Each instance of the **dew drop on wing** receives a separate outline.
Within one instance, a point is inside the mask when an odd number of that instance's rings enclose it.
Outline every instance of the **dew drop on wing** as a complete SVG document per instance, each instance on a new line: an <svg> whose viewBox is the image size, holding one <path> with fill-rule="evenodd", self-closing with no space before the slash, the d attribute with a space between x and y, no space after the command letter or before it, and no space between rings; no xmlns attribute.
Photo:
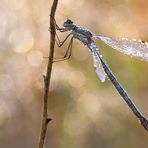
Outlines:
<svg viewBox="0 0 148 148"><path fill-rule="evenodd" d="M121 52L130 56L131 54L132 56L144 61L148 62L148 43L144 41L140 40L133 39L121 38L117 38L115 39L111 37L100 35L95 35L93 36L97 39L100 39L102 41L107 45Z"/></svg>
<svg viewBox="0 0 148 148"><path fill-rule="evenodd" d="M103 55L100 55L101 58L103 58Z"/></svg>
<svg viewBox="0 0 148 148"><path fill-rule="evenodd" d="M110 81L110 80L107 75L107 80Z"/></svg>

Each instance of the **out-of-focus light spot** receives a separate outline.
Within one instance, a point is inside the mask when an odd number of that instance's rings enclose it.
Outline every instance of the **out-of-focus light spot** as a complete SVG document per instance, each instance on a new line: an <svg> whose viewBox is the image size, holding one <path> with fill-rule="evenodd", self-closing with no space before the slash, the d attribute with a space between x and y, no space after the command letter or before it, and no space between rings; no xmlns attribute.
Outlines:
<svg viewBox="0 0 148 148"><path fill-rule="evenodd" d="M68 74L68 81L71 86L77 88L82 87L85 83L85 77L83 73L79 71L73 71L69 73Z"/></svg>
<svg viewBox="0 0 148 148"><path fill-rule="evenodd" d="M11 8L12 9L13 8L14 11L16 9L18 10L19 9L20 10L21 9L21 10L26 8L26 5L25 5L26 1L22 0L22 1L9 0L9 1L6 1L4 2L5 6L7 6L7 8L9 8L9 9ZM21 14L24 13L22 10ZM11 7L9 8L9 7ZM18 13L18 14L20 14Z"/></svg>
<svg viewBox="0 0 148 148"><path fill-rule="evenodd" d="M39 90L43 90L44 86L44 81L42 76L40 74L40 76L35 78L33 84L34 88L38 89Z"/></svg>
<svg viewBox="0 0 148 148"><path fill-rule="evenodd" d="M58 85L59 75L58 77L57 70L55 70L52 72L51 81L50 91L53 91L55 88L56 90L56 88Z"/></svg>
<svg viewBox="0 0 148 148"><path fill-rule="evenodd" d="M11 89L15 86L14 85L12 78L7 74L0 74L0 91L6 91Z"/></svg>
<svg viewBox="0 0 148 148"><path fill-rule="evenodd" d="M43 60L43 55L40 51L32 50L34 51L30 51L28 54L27 59L30 65L35 66L40 66Z"/></svg>
<svg viewBox="0 0 148 148"><path fill-rule="evenodd" d="M0 109L1 107L0 112L0 125L2 125L5 121L8 116L9 113L8 112L6 104L2 99L0 102Z"/></svg>
<svg viewBox="0 0 148 148"><path fill-rule="evenodd" d="M90 56L89 50L86 47L84 47L83 48L81 47L81 48L79 46L76 45L75 48L80 48L80 50L73 50L73 56L77 61L85 61ZM83 46L83 45L82 45Z"/></svg>
<svg viewBox="0 0 148 148"><path fill-rule="evenodd" d="M12 118L17 115L18 115L17 112L18 114L17 102L16 104L15 100L11 99L13 100L0 99L0 109L1 107L0 112L0 125L4 123L5 121L6 120Z"/></svg>
<svg viewBox="0 0 148 148"><path fill-rule="evenodd" d="M71 6L73 2L72 0L65 0L61 1L61 4L59 6L61 11L62 9L64 13L65 11L65 10L69 9L73 10L77 10L83 6L84 2L84 0L78 1L80 0L75 0L75 5L76 6L72 7Z"/></svg>
<svg viewBox="0 0 148 148"><path fill-rule="evenodd" d="M52 90L56 88L58 85L60 80L61 81L66 81L66 82L68 81L69 82L71 78L69 78L69 76L71 72L72 70L70 66L66 62L62 64L62 61L61 64L54 66L52 70L51 83L50 90ZM80 85L83 85L83 82L79 82L81 83L76 87L80 87ZM82 74L80 74L80 78L81 76L84 77L84 75ZM84 79L86 78L82 78L82 81L86 80ZM46 68L45 71L44 73L46 73ZM68 76L66 76L67 74Z"/></svg>
<svg viewBox="0 0 148 148"><path fill-rule="evenodd" d="M13 31L12 31L9 37L9 42L12 44L13 48L14 51L20 53L24 53L28 51L32 48L34 44L34 40L32 34L29 30L25 29L17 29Z"/></svg>
<svg viewBox="0 0 148 148"><path fill-rule="evenodd" d="M18 99L24 104L29 104L33 101L35 97L33 92L31 91L33 90L25 89L21 91L18 95Z"/></svg>
<svg viewBox="0 0 148 148"><path fill-rule="evenodd" d="M53 90L58 86L59 80L65 80L66 79L67 81L67 77L65 77L65 73L69 73L69 69L68 65L64 63L64 65L60 66L62 65L58 66L58 65L55 67L53 67L52 72L51 81L51 85L50 90Z"/></svg>
<svg viewBox="0 0 148 148"><path fill-rule="evenodd" d="M81 136L87 129L89 125L89 123L85 117L84 115L80 114L72 114L72 115L71 117L71 113L68 113L65 118L64 121L64 129L67 134L71 136ZM82 130L77 130L80 129Z"/></svg>
<svg viewBox="0 0 148 148"><path fill-rule="evenodd" d="M4 38L5 33L7 26L7 19L5 14L3 13L1 13L0 18L1 22L0 25L1 31L0 36L0 40Z"/></svg>
<svg viewBox="0 0 148 148"><path fill-rule="evenodd" d="M96 96L92 94L88 93L85 93L81 95L78 100L78 105L80 110L83 110L84 114L85 114L91 118L92 120L97 119L97 117L101 107L101 105L99 101L99 98Z"/></svg>

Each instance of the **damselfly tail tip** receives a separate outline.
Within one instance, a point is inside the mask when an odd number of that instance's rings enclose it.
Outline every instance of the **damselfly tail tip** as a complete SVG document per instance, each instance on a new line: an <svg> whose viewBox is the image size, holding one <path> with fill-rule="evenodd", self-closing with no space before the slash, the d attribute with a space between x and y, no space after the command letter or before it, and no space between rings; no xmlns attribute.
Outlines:
<svg viewBox="0 0 148 148"><path fill-rule="evenodd" d="M144 117L143 116L140 120L142 126L148 131L148 119L147 119Z"/></svg>

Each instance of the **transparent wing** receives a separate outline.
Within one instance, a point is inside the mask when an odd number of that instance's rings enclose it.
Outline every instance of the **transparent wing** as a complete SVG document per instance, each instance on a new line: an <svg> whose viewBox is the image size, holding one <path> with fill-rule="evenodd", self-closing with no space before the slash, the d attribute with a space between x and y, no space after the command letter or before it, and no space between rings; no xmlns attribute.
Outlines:
<svg viewBox="0 0 148 148"><path fill-rule="evenodd" d="M104 82L106 77L106 75L101 63L100 59L98 58L96 53L94 52L92 52L93 59L94 63L94 68L96 72L98 77L100 78L101 82Z"/></svg>
<svg viewBox="0 0 148 148"><path fill-rule="evenodd" d="M112 47L112 48L116 49L121 52L128 55L136 57L140 59L148 62L148 43L140 40L132 39L123 38L119 39L114 39L110 37L98 35L96 35L95 38L99 39L106 43L107 45Z"/></svg>

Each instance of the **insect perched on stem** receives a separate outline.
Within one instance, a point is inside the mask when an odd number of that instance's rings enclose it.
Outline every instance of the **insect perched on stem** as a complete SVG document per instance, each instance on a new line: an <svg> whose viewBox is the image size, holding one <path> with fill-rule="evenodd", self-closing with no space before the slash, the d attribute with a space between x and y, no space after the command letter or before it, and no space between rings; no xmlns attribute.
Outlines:
<svg viewBox="0 0 148 148"><path fill-rule="evenodd" d="M140 40L123 38L119 39L114 39L110 37L99 35L92 33L89 29L80 27L74 24L72 20L71 19L67 19L61 28L57 25L55 20L56 31L57 30L61 32L70 32L62 42L60 40L57 34L56 35L56 42L59 47L61 47L69 37L70 41L67 49L63 57L60 58L53 61L55 62L69 59L71 56L73 39L77 39L87 47L92 55L94 64L94 68L98 76L102 82L104 82L107 75L115 87L116 89L127 104L139 120L142 126L148 131L148 119L146 119L143 115L137 108L124 89L112 72L109 67L106 63L103 58L100 54L99 49L96 45L95 43L95 39L98 39L102 41L113 48L125 54L136 57L144 61L148 62L148 43Z"/></svg>

